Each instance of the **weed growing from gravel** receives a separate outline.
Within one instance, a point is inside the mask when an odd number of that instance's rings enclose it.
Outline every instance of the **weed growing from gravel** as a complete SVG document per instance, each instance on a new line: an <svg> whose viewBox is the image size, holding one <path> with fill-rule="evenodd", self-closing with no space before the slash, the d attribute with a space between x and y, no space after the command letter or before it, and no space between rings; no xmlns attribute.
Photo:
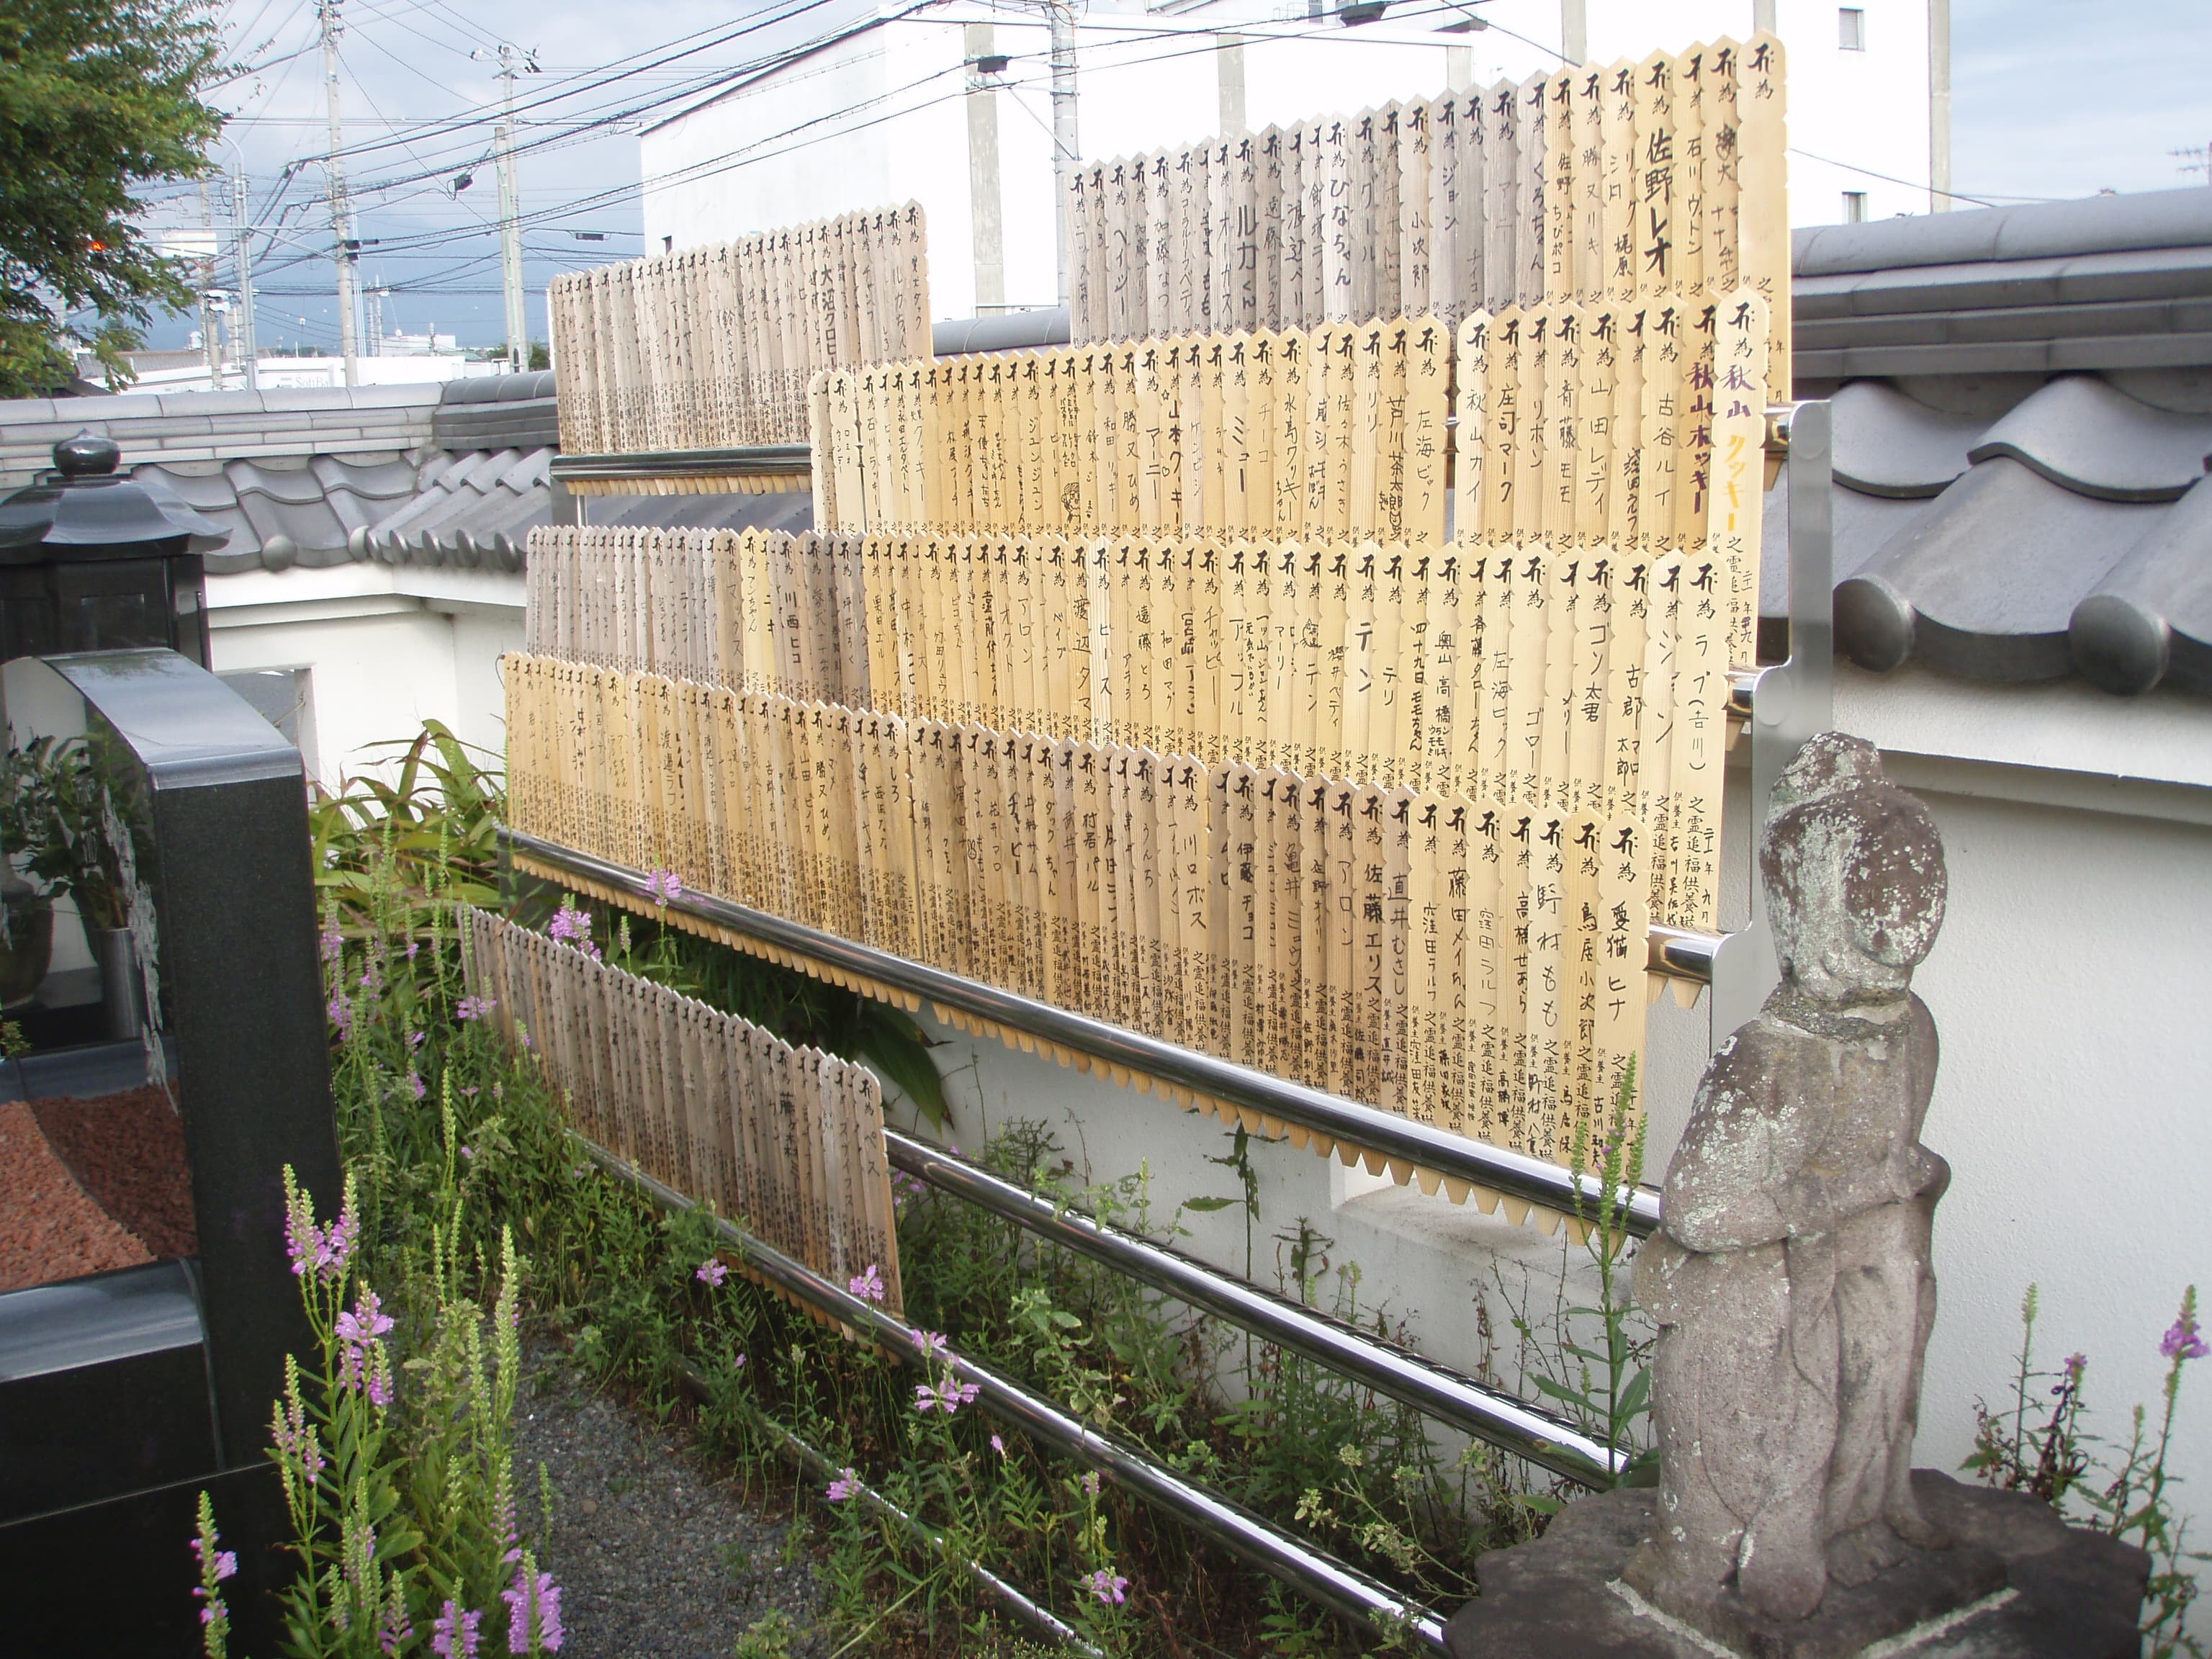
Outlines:
<svg viewBox="0 0 2212 1659"><path fill-rule="evenodd" d="M733 1649L732 1659L790 1659L790 1643L796 1632L788 1617L780 1609L773 1609L750 1626Z"/></svg>

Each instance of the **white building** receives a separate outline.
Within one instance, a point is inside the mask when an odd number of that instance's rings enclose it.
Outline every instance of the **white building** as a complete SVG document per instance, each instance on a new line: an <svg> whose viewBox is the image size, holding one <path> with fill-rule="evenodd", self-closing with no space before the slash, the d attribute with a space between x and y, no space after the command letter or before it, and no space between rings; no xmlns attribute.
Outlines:
<svg viewBox="0 0 2212 1659"><path fill-rule="evenodd" d="M1792 222L1814 225L1927 211L1948 180L1948 52L1929 49L1948 36L1948 0L1875 0L1844 9L1809 0L1393 0L1378 21L1346 27L1339 0L1181 0L1152 10L1096 3L1076 9L1078 149L1085 158L1117 157L1207 137L1554 70L1565 53L1601 64L1773 27L1787 48ZM832 27L815 15L759 49L787 52L779 66L744 77L647 128L641 139L645 247L656 252L912 198L928 216L933 313L939 319L1058 303L1048 29L1040 7L960 0L916 5L884 1Z"/></svg>

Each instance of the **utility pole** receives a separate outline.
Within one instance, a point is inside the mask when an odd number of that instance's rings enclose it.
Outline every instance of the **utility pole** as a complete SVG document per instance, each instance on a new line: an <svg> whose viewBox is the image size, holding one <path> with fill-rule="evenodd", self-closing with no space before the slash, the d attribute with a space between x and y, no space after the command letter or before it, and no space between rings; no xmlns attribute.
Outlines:
<svg viewBox="0 0 2212 1659"><path fill-rule="evenodd" d="M249 241L247 182L242 167L232 178L232 206L234 257L238 296L234 327L246 390L258 390L258 346L254 322L254 307Z"/></svg>
<svg viewBox="0 0 2212 1659"><path fill-rule="evenodd" d="M503 42L498 49L504 95L505 115L497 130L495 147L500 197L500 231L509 373L521 373L528 365L527 323L524 289L518 184L514 153L515 50ZM532 73L536 70L534 52L526 61Z"/></svg>
<svg viewBox="0 0 2212 1659"><path fill-rule="evenodd" d="M1952 193L1952 49L1951 0L1929 0L1929 19L1930 211L1953 211L1954 198Z"/></svg>
<svg viewBox="0 0 2212 1659"><path fill-rule="evenodd" d="M206 181L203 176L198 185L204 252L195 262L198 277L198 305L203 349L209 372L210 392L224 390L222 350L218 336L216 315L210 291L215 287L215 270L219 246L213 228L212 211Z"/></svg>
<svg viewBox="0 0 2212 1659"><path fill-rule="evenodd" d="M1059 301L1063 306L1070 304L1070 192L1080 155L1078 136L1076 39L1072 0L1045 0L1049 22L1052 134L1054 141Z"/></svg>
<svg viewBox="0 0 2212 1659"><path fill-rule="evenodd" d="M330 150L326 167L333 235L335 239L341 340L346 385L350 387L359 385L356 262L358 249L346 196L342 158L342 116L337 40L340 27L338 14L341 0L317 0L326 87Z"/></svg>

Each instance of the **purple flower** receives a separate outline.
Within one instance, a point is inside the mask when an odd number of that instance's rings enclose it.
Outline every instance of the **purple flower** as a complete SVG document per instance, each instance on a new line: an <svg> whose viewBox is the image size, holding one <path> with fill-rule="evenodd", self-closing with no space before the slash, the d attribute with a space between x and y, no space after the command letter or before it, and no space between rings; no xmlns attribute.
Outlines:
<svg viewBox="0 0 2212 1659"><path fill-rule="evenodd" d="M945 1353L947 1350L947 1340L942 1334L927 1331L914 1332L914 1342L925 1360Z"/></svg>
<svg viewBox="0 0 2212 1659"><path fill-rule="evenodd" d="M272 1439L280 1458L300 1469L311 1480L328 1465L319 1452L319 1443L315 1431L307 1422L304 1408L294 1395L274 1408L272 1415Z"/></svg>
<svg viewBox="0 0 2212 1659"><path fill-rule="evenodd" d="M416 958L420 948L419 942L410 940L407 947L405 954L408 960L412 961Z"/></svg>
<svg viewBox="0 0 2212 1659"><path fill-rule="evenodd" d="M862 1483L854 1469L848 1468L842 1471L840 1476L830 1483L825 1492L826 1499L832 1503L843 1503L857 1496L862 1489Z"/></svg>
<svg viewBox="0 0 2212 1659"><path fill-rule="evenodd" d="M426 1033L420 1031L410 1032L409 1043L410 1050L418 1049L426 1040Z"/></svg>
<svg viewBox="0 0 2212 1659"><path fill-rule="evenodd" d="M1081 1479L1081 1484L1087 1495L1095 1499L1099 1494L1101 1486L1101 1478L1097 1470L1087 1471Z"/></svg>
<svg viewBox="0 0 2212 1659"><path fill-rule="evenodd" d="M1006 1449L1001 1437L994 1432L990 1437L989 1443L994 1451L1002 1456L1006 1455Z"/></svg>
<svg viewBox="0 0 2212 1659"><path fill-rule="evenodd" d="M921 1414L934 1409L942 1412L946 1417L953 1416L961 1407L972 1404L980 1393L979 1385L972 1382L962 1382L949 1377L939 1385L917 1385L916 1411Z"/></svg>
<svg viewBox="0 0 2212 1659"><path fill-rule="evenodd" d="M237 1562L234 1551L219 1551L215 1554L213 1577L219 1582L234 1577L237 1571ZM196 1559L204 1565L206 1558L204 1543L200 1538L196 1537L189 1541Z"/></svg>
<svg viewBox="0 0 2212 1659"><path fill-rule="evenodd" d="M572 944L589 944L591 937L591 913L565 904L552 918L548 927L548 936L556 941Z"/></svg>
<svg viewBox="0 0 2212 1659"><path fill-rule="evenodd" d="M335 1322L334 1331L344 1346L340 1357L340 1384L349 1390L365 1389L373 1403L380 1407L389 1406L392 1395L390 1374L378 1339L393 1328L393 1320L380 1312L380 1300L373 1291L363 1288L353 1310L341 1312Z"/></svg>
<svg viewBox="0 0 2212 1659"><path fill-rule="evenodd" d="M331 1023L336 1028L341 1041L349 1040L352 1034L353 1013L349 1002L342 995L334 995L328 1003L326 1012Z"/></svg>
<svg viewBox="0 0 2212 1659"><path fill-rule="evenodd" d="M363 1289L353 1310L340 1312L335 1322L337 1334L349 1342L366 1343L381 1337L394 1328L394 1320L380 1312L380 1298L373 1291Z"/></svg>
<svg viewBox="0 0 2212 1659"><path fill-rule="evenodd" d="M380 1648L387 1656L396 1655L413 1638L415 1634L405 1603L396 1583L379 1635Z"/></svg>
<svg viewBox="0 0 2212 1659"><path fill-rule="evenodd" d="M335 963L342 955L343 945L343 934L333 925L326 929L320 934L320 945L323 961Z"/></svg>
<svg viewBox="0 0 2212 1659"><path fill-rule="evenodd" d="M472 1148L465 1145L462 1145L458 1149L459 1156L464 1158L472 1160L475 1155ZM469 1091L465 1092L471 1093L475 1091Z"/></svg>
<svg viewBox="0 0 2212 1659"><path fill-rule="evenodd" d="M728 1270L726 1265L718 1258L711 1257L701 1264L694 1274L696 1279L712 1287L720 1287L726 1279Z"/></svg>
<svg viewBox="0 0 2212 1659"><path fill-rule="evenodd" d="M501 1592L509 1608L508 1650L512 1655L527 1655L532 1651L532 1634L534 1626L537 1644L548 1652L558 1651L565 1637L560 1621L560 1590L550 1572L538 1572L532 1580L528 1562L518 1569L514 1587Z"/></svg>
<svg viewBox="0 0 2212 1659"><path fill-rule="evenodd" d="M191 1593L201 1604L198 1620L208 1633L204 1644L210 1653L224 1652L229 1631L228 1612L219 1586L237 1571L235 1553L221 1550L210 1500L204 1490L199 1496L197 1535L189 1540L199 1569L199 1582Z"/></svg>
<svg viewBox="0 0 2212 1659"><path fill-rule="evenodd" d="M337 1220L319 1229L314 1222L305 1195L287 1212L287 1250L295 1275L303 1277L311 1270L325 1279L333 1280L343 1275L358 1238L359 1223L351 1209L343 1209Z"/></svg>
<svg viewBox="0 0 2212 1659"><path fill-rule="evenodd" d="M653 872L647 878L647 892L659 908L677 899L683 890L678 876L672 870L662 869Z"/></svg>
<svg viewBox="0 0 2212 1659"><path fill-rule="evenodd" d="M2184 1362L2203 1358L2212 1352L2203 1340L2192 1313L2185 1304L2184 1311L2165 1334L2160 1344L2160 1352L2166 1359Z"/></svg>
<svg viewBox="0 0 2212 1659"><path fill-rule="evenodd" d="M472 994L462 997L456 1006L456 1015L460 1020L466 1021L488 1018L496 1005L496 999Z"/></svg>
<svg viewBox="0 0 2212 1659"><path fill-rule="evenodd" d="M1128 1580L1112 1572L1110 1569L1102 1568L1083 1577L1079 1583L1096 1596L1100 1602L1108 1606L1119 1606L1125 1602Z"/></svg>
<svg viewBox="0 0 2212 1659"><path fill-rule="evenodd" d="M475 1659L479 1643L478 1629L483 1614L478 1612L460 1610L453 1601L447 1599L433 1628L432 1651L441 1659Z"/></svg>
<svg viewBox="0 0 2212 1659"><path fill-rule="evenodd" d="M880 1304L885 1298L885 1287L878 1264L871 1263L861 1274L854 1277L848 1280L848 1292L866 1301Z"/></svg>
<svg viewBox="0 0 2212 1659"><path fill-rule="evenodd" d="M427 1093L427 1085L416 1072L410 1069L407 1075L407 1081L414 1099L419 1102L424 1098Z"/></svg>

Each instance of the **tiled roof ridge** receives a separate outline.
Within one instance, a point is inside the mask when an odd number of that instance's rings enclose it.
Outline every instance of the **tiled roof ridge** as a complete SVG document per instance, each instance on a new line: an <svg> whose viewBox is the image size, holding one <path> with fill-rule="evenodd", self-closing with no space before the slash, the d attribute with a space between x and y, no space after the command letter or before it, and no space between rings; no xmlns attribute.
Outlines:
<svg viewBox="0 0 2212 1659"><path fill-rule="evenodd" d="M2212 190L2192 187L1912 216L1864 223L1801 228L1793 235L1793 273L1800 278L1865 273L1925 266L2053 258L2131 251L2212 246Z"/></svg>

